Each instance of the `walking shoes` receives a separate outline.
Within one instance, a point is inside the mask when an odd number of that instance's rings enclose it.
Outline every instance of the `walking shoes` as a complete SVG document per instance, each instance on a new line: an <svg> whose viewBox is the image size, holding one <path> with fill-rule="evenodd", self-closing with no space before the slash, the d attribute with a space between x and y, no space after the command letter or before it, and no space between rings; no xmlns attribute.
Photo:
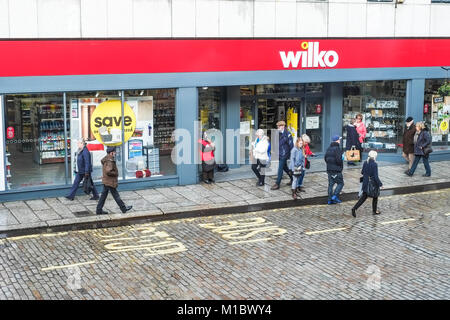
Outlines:
<svg viewBox="0 0 450 320"><path fill-rule="evenodd" d="M123 209L122 212L122 213L126 213L128 211L132 209L132 206L126 206L124 211Z"/></svg>

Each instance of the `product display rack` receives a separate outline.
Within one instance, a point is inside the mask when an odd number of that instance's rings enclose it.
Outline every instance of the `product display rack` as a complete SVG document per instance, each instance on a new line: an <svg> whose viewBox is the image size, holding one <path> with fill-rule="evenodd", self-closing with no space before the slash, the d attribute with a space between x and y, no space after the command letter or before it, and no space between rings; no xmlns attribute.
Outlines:
<svg viewBox="0 0 450 320"><path fill-rule="evenodd" d="M64 121L63 106L62 104L43 104L36 106L35 116L34 114L35 124L34 128L35 132L34 161L40 164L55 163L63 163L65 160ZM68 113L67 116L67 130L70 131L70 118ZM67 147L70 156L70 139L67 139L68 146Z"/></svg>
<svg viewBox="0 0 450 320"><path fill-rule="evenodd" d="M9 160L9 156L11 156L11 155L8 150L8 146L6 146L6 158L5 156L6 164L6 182L8 191L10 188L11 190L11 185L12 185L11 181L11 177L12 177L10 169L11 169L11 164Z"/></svg>
<svg viewBox="0 0 450 320"><path fill-rule="evenodd" d="M21 144L22 152L32 152L32 141L31 143L32 135L32 130L31 111L30 106L26 104L22 104L21 107L21 136L22 142Z"/></svg>
<svg viewBox="0 0 450 320"><path fill-rule="evenodd" d="M174 142L172 138L172 134L175 129L175 108L174 97L167 93L167 91L163 90L160 95L158 90L154 98L155 103L154 106L154 128L153 133L154 137L154 144L155 148L158 148L160 155L170 155L171 152L174 146Z"/></svg>

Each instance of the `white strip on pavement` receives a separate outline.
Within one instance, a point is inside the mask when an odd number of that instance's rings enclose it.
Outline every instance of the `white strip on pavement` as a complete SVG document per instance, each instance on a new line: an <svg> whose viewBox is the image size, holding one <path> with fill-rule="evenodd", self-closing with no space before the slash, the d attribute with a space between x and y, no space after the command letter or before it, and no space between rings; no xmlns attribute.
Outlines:
<svg viewBox="0 0 450 320"><path fill-rule="evenodd" d="M96 261L90 261L86 262L74 264L61 266L54 266L40 269L42 270L40 271L48 271L58 269L69 268L84 265L96 263Z"/></svg>
<svg viewBox="0 0 450 320"><path fill-rule="evenodd" d="M323 233L336 231L340 231L348 229L348 227L344 227L342 228L338 228L323 230L319 231L305 232L305 234L310 235Z"/></svg>
<svg viewBox="0 0 450 320"><path fill-rule="evenodd" d="M261 238L261 239L245 240L241 241L229 242L229 244L235 244L244 243L248 243L262 241L267 241L272 239L270 238Z"/></svg>
<svg viewBox="0 0 450 320"><path fill-rule="evenodd" d="M391 221L381 222L381 224L386 225L386 224L390 224L402 222L414 221L417 219L409 218L411 219L407 219L395 220Z"/></svg>

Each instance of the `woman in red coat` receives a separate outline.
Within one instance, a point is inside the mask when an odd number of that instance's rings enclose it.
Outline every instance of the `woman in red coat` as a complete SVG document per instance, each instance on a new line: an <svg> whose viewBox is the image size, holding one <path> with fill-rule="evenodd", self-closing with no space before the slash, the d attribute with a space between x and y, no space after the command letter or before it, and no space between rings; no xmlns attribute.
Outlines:
<svg viewBox="0 0 450 320"><path fill-rule="evenodd" d="M310 139L308 135L304 134L301 137L303 141L303 148L305 155L305 161L304 168L306 168L306 164L308 160L308 157L315 156L315 155L310 149L309 142L310 144ZM305 174L306 170L303 170L301 175L297 183L298 184L297 189L297 191L304 192L306 191L303 188L303 181Z"/></svg>

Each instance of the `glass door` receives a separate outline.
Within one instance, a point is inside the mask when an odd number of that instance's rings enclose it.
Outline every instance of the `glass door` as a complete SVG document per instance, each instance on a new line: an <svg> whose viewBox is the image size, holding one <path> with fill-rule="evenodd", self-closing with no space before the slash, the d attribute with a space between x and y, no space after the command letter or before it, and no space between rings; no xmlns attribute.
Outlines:
<svg viewBox="0 0 450 320"><path fill-rule="evenodd" d="M250 164L250 153L252 140L254 139L255 121L255 109L254 100L241 100L240 115L240 153L240 159L242 159L244 164Z"/></svg>
<svg viewBox="0 0 450 320"><path fill-rule="evenodd" d="M309 136L311 140L310 147L312 152L322 152L323 148L322 134L323 130L323 97L308 97L303 100L300 117L301 127L301 134L305 133Z"/></svg>

